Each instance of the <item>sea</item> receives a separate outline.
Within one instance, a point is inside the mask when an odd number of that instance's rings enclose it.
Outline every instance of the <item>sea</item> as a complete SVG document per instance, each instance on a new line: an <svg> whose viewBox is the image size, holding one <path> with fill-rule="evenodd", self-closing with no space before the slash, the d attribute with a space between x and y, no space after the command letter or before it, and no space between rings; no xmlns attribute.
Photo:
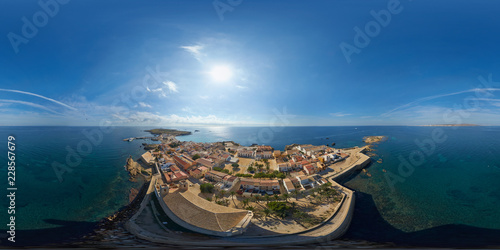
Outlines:
<svg viewBox="0 0 500 250"><path fill-rule="evenodd" d="M233 141L242 145L263 144L272 146L275 150L284 150L286 145L294 144L333 145L337 148L364 146L363 136L384 135L387 139L373 146L374 151L370 152L372 162L365 171L356 172L341 182L356 193L356 207L351 225L343 239L383 243L396 246L441 247L475 247L500 246L500 127L479 126L475 127L364 126L306 127L288 127L164 126L168 128L191 131L192 135L178 136L178 140L201 142ZM128 157L139 158L143 152L142 143L155 143L149 140L122 141L126 138L151 136L146 130L154 127L42 127L29 126L25 127L0 127L0 160L2 167L0 172L2 200L0 242L2 246L7 242L10 219L9 208L11 188L15 186L15 213L16 245L22 246L61 243L73 240L91 231L98 221L114 213L129 202L129 192L131 188L139 188L142 183L130 181L124 166ZM9 135L15 144L15 183L11 186L8 179L8 147Z"/></svg>

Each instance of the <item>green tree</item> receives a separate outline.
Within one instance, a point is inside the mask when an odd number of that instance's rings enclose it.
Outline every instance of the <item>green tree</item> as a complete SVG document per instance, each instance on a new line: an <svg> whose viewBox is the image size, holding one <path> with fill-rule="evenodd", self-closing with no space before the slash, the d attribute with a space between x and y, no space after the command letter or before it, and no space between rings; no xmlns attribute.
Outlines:
<svg viewBox="0 0 500 250"><path fill-rule="evenodd" d="M282 218L285 218L288 213L289 213L290 207L286 203L282 202L273 202L275 201L271 202L267 205L269 209L275 213L277 215Z"/></svg>
<svg viewBox="0 0 500 250"><path fill-rule="evenodd" d="M242 201L243 203L243 204L245 207L248 206L249 200L250 199L246 198Z"/></svg>
<svg viewBox="0 0 500 250"><path fill-rule="evenodd" d="M264 197L266 201L266 204L269 204L270 198L271 197L267 194L266 193Z"/></svg>
<svg viewBox="0 0 500 250"><path fill-rule="evenodd" d="M267 208L266 207L263 211L265 215L265 217L266 219L271 212L271 210Z"/></svg>
<svg viewBox="0 0 500 250"><path fill-rule="evenodd" d="M286 193L281 196L284 198L285 202L288 202L288 200L290 197L291 196L287 193Z"/></svg>
<svg viewBox="0 0 500 250"><path fill-rule="evenodd" d="M213 193L214 185L210 183L204 183L200 185L200 189L202 193Z"/></svg>
<svg viewBox="0 0 500 250"><path fill-rule="evenodd" d="M239 166L240 165L236 163L232 163L232 167L234 168L238 168Z"/></svg>
<svg viewBox="0 0 500 250"><path fill-rule="evenodd" d="M248 172L251 172L255 171L254 167L253 166L249 166L247 169Z"/></svg>
<svg viewBox="0 0 500 250"><path fill-rule="evenodd" d="M197 160L198 159L202 157L198 154L195 154L192 158L193 160Z"/></svg>

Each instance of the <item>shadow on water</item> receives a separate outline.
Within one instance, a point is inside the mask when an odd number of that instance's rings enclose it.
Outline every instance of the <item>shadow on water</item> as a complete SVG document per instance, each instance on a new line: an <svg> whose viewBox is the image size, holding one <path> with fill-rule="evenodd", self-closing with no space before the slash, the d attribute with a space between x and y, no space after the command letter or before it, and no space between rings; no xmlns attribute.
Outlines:
<svg viewBox="0 0 500 250"><path fill-rule="evenodd" d="M379 212L371 195L363 192L356 192L356 201L355 210L350 228L343 237L344 239L355 240L363 240L382 243L393 243L398 246L435 247L461 247L472 248L493 246L500 247L500 230L481 228L459 224L455 224L445 225L410 233L404 232L390 225L382 216Z"/></svg>
<svg viewBox="0 0 500 250"><path fill-rule="evenodd" d="M92 232L98 223L92 222L68 221L49 219L45 219L44 222L59 226L54 228L30 230L23 230L17 229L15 237L16 242L14 243L7 240L7 236L3 236L2 239L1 245L6 246L15 246L20 247L27 246L62 245L65 243L73 242L82 236Z"/></svg>

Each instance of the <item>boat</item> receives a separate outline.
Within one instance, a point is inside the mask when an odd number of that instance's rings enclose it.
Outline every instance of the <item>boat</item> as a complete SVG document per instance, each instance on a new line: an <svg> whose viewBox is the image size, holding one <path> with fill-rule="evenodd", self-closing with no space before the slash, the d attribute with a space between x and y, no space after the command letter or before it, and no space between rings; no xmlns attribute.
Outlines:
<svg viewBox="0 0 500 250"><path fill-rule="evenodd" d="M195 130L194 132L201 132L199 130Z"/></svg>

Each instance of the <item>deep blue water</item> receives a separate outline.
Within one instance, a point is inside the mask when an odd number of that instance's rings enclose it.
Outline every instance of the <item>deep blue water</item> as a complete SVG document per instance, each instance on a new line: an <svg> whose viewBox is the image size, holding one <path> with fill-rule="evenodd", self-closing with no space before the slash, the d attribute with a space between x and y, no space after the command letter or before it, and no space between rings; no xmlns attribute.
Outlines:
<svg viewBox="0 0 500 250"><path fill-rule="evenodd" d="M174 127L191 131L197 129L201 131L178 139L206 142L231 140L248 146L253 143L270 145L279 150L292 143L321 145L334 143L340 148L364 145L362 138L368 135L386 135L390 139L377 145L373 162L367 170L372 176L360 173L346 180L345 185L357 192L357 204L353 222L345 238L396 243L400 245L458 246L467 244L471 246L500 245L496 236L500 234L500 184L500 127L361 127L283 127L273 128L251 127ZM29 243L31 235L43 232L66 232L62 234L46 236L55 241L62 241L61 237L80 234L93 223L117 210L128 202L128 190L140 184L129 182L127 173L122 169L126 159L130 154L136 158L144 151L139 147L143 141L123 142L126 137L149 135L139 127L117 127L109 134L103 133L103 141L92 148L92 152L68 172L63 174L60 183L51 165L55 161L66 163L67 147L76 150L78 145L90 140L82 132L100 128L68 127L0 127L0 154L0 161L7 165L7 135L16 136L17 194L17 228L20 238ZM436 148L427 146L427 151L420 148L416 141L430 142L433 133L441 132L438 142L432 141ZM6 167L0 173L5 176L1 190L6 191ZM2 212L0 218L7 223L7 212ZM401 157L410 163L401 168Z"/></svg>

